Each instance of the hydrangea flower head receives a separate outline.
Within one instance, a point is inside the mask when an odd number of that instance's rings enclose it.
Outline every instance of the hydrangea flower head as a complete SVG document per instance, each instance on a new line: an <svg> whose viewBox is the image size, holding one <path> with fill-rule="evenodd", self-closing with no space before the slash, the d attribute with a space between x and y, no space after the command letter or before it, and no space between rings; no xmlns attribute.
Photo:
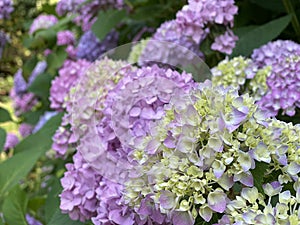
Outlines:
<svg viewBox="0 0 300 225"><path fill-rule="evenodd" d="M232 31L230 30L228 31L227 31L223 34L215 38L215 40L211 47L212 50L215 50L226 54L229 55L231 54L233 49L234 49L236 41L238 40L238 37L234 35Z"/></svg>
<svg viewBox="0 0 300 225"><path fill-rule="evenodd" d="M159 27L151 39L148 41L146 46L143 50L138 61L140 65L147 65L147 62L152 62L167 63L173 66L177 66L182 64L186 64L191 61L196 57L203 58L203 53L199 49L199 45L190 38L186 36L182 35L175 20L171 20L164 23ZM183 62L186 61L186 63Z"/></svg>
<svg viewBox="0 0 300 225"><path fill-rule="evenodd" d="M240 57L236 57L230 60L227 58L222 61L215 67L211 69L212 75L212 82L214 86L222 85L226 87L231 86L238 89L240 94L248 93L257 100L260 100L266 93L268 88L266 83L267 78L271 73L271 66L260 69L259 70L258 66L250 59L245 58L241 56Z"/></svg>
<svg viewBox="0 0 300 225"><path fill-rule="evenodd" d="M135 166L137 175L129 179L125 186L125 198L131 206L137 208L142 206L142 200L150 195L161 213L172 219L174 224L194 224L196 218L200 218L204 221L210 222L214 214L225 214L224 220L226 225L230 219L241 219L231 209L231 204L235 204L237 209L247 207L248 203L255 207L258 198L261 205L269 200L264 198L263 194L252 188L255 184L253 174L254 168L262 163L268 163L268 169L260 176L267 176L269 170L277 170L282 175L294 182L299 179L296 174L300 172L299 147L299 137L300 127L295 126L274 120L267 119L261 110L254 104L254 100L247 95L238 95L235 88L214 87L208 81L202 84L189 95L176 96L173 100L173 104L166 108L165 116L151 129L151 134L146 136L139 144L135 145L134 156L139 165ZM230 200L229 196L235 183L245 187L243 192L235 194L238 202ZM278 193L279 189L277 183L271 183L272 188L268 188L268 193ZM255 216L260 220L260 214L256 206Z"/></svg>
<svg viewBox="0 0 300 225"><path fill-rule="evenodd" d="M176 21L179 27L181 33L192 38L198 44L205 39L207 35L210 31L210 26L214 24L219 25L223 25L229 29L233 26L234 15L237 14L238 8L234 4L234 0L189 0L187 5L186 5L177 13L176 17ZM227 32L223 35L217 38L213 48L222 50L224 52L230 52L230 47L234 46L235 37ZM227 44L225 45L220 43L221 40L226 40Z"/></svg>
<svg viewBox="0 0 300 225"><path fill-rule="evenodd" d="M74 86L81 76L83 76L91 64L88 61L84 60L80 60L74 61L70 60L66 60L63 65L59 70L59 76L55 78L52 82L52 84L50 90L50 98L49 98L51 103L50 107L53 109L61 111L64 107L63 106L64 100L68 93L71 87Z"/></svg>
<svg viewBox="0 0 300 225"><path fill-rule="evenodd" d="M74 45L75 43L75 36L73 32L68 30L64 30L66 31L59 31L57 34L57 44L58 46L65 45Z"/></svg>
<svg viewBox="0 0 300 225"><path fill-rule="evenodd" d="M299 55L300 53L300 45L292 41L288 40L278 40L276 41L267 43L266 45L261 46L261 47L254 50L251 56L252 60L260 67L261 67L267 66L265 65L272 66L292 55Z"/></svg>
<svg viewBox="0 0 300 225"><path fill-rule="evenodd" d="M77 57L80 59L85 59L92 62L99 58L102 54L116 47L117 46L118 38L119 34L115 31L112 31L106 35L106 37L101 41L99 40L91 30L90 30L86 32L85 32L81 38L80 37L79 43L77 47Z"/></svg>
<svg viewBox="0 0 300 225"><path fill-rule="evenodd" d="M44 15L42 14L35 18L33 22L30 27L29 34L33 34L36 31L40 29L46 29L54 25L58 22L58 19L53 15Z"/></svg>
<svg viewBox="0 0 300 225"><path fill-rule="evenodd" d="M19 139L16 135L12 133L8 133L6 137L6 140L4 146L4 150L7 151L12 148L13 148L19 143Z"/></svg>
<svg viewBox="0 0 300 225"><path fill-rule="evenodd" d="M76 15L75 20L75 22L79 25L81 25L83 30L86 31L90 30L91 26L95 22L97 14L100 10L106 10L110 8L115 8L119 9L123 7L123 0L94 0L86 2L85 0L60 0L56 6L56 10L57 14L61 16L65 14L66 13L72 13Z"/></svg>
<svg viewBox="0 0 300 225"><path fill-rule="evenodd" d="M16 115L19 116L24 113L29 111L34 107L37 105L38 101L36 97L33 93L29 92L24 93L20 95L19 95L16 93L14 87L12 90L11 88L10 96L12 99L13 103L13 107Z"/></svg>
<svg viewBox="0 0 300 225"><path fill-rule="evenodd" d="M0 0L0 19L7 19L11 16L10 15L14 10L13 5L13 1L11 0Z"/></svg>
<svg viewBox="0 0 300 225"><path fill-rule="evenodd" d="M101 180L101 176L96 174L92 168L86 163L78 151L73 157L73 163L66 164L67 171L64 174L64 176L61 180L61 182L63 189L62 193L60 195L60 207L63 213L68 213L72 220L79 220L83 222L90 219L96 215L96 210L99 203L96 197L96 188L98 187Z"/></svg>
<svg viewBox="0 0 300 225"><path fill-rule="evenodd" d="M285 41L279 40L274 42L271 42L255 50L252 55L253 61L259 66L268 65L272 66L272 71L270 76L268 76L267 81L268 90L267 92L258 103L262 108L269 111L271 116L275 116L279 114L280 109L284 115L292 116L296 113L295 109L300 107L299 99L300 95L299 86L300 73L299 69L300 63L300 45L295 43L291 41Z"/></svg>
<svg viewBox="0 0 300 225"><path fill-rule="evenodd" d="M23 124L20 124L19 128L19 132L23 138L27 137L28 136L32 133L33 129L32 125L25 123L21 123Z"/></svg>

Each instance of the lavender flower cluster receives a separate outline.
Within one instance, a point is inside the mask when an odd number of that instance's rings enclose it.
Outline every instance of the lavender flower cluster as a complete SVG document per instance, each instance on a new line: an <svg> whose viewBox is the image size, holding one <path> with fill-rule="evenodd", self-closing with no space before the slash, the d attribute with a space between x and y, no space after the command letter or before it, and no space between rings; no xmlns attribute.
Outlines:
<svg viewBox="0 0 300 225"><path fill-rule="evenodd" d="M61 16L67 13L72 13L76 15L75 21L77 24L82 26L82 30L84 31L88 31L89 30L96 19L95 17L99 11L100 10L106 10L110 8L118 8L116 9L122 8L123 4L123 0L96 0L88 1L88 2L84 0L60 0L56 6L56 10L57 14Z"/></svg>
<svg viewBox="0 0 300 225"><path fill-rule="evenodd" d="M255 98L260 108L268 112L269 116L277 116L280 112L289 116L294 116L296 112L296 109L300 107L300 74L300 45L291 41L278 40L264 45L259 48L254 50L250 60L242 57L237 57L231 60L226 59L219 63L216 67L211 70L213 75L213 84L216 85L232 86L237 88L242 93L248 93Z"/></svg>
<svg viewBox="0 0 300 225"><path fill-rule="evenodd" d="M104 59L101 61L97 61L89 67L86 71L77 81L75 86L70 89L69 95L64 89L64 104L67 112L64 117L61 125L54 135L52 148L56 151L58 157L64 157L66 154L70 146L78 140L78 137L74 133L84 133L86 128L86 124L91 123L95 115L98 117L102 115L103 103L108 91L113 88L116 82L118 82L121 77L121 73L115 73L128 64L121 61L114 62L108 59ZM72 130L66 128L70 125L72 126ZM88 93L85 89L89 89ZM99 96L99 99L94 99Z"/></svg>
<svg viewBox="0 0 300 225"><path fill-rule="evenodd" d="M50 106L51 108L58 111L62 111L64 108L63 104L64 100L72 86L74 86L81 76L83 76L85 72L91 64L88 61L84 60L80 60L74 61L70 60L66 60L63 65L59 70L59 76L56 77L52 82L50 90L50 98L49 98L51 103Z"/></svg>
<svg viewBox="0 0 300 225"><path fill-rule="evenodd" d="M13 5L13 1L11 0L0 0L0 20L3 19L7 19L11 16L10 15L14 10Z"/></svg>
<svg viewBox="0 0 300 225"><path fill-rule="evenodd" d="M269 43L253 51L253 53L251 57L258 66L267 65L272 66L272 73L267 79L268 91L258 103L262 108L269 111L272 116L276 116L282 109L282 113L291 116L295 116L295 109L300 107L300 45L294 42L290 41L277 40L277 41Z"/></svg>
<svg viewBox="0 0 300 225"><path fill-rule="evenodd" d="M175 20L171 20L164 23L159 27L151 39L147 43L140 56L138 62L141 65L147 65L148 62L156 62L167 63L173 66L176 66L184 64L185 65L196 57L204 58L203 53L199 49L199 45L190 38L186 36L182 35L177 24Z"/></svg>
<svg viewBox="0 0 300 225"><path fill-rule="evenodd" d="M42 14L35 18L31 25L29 30L29 34L33 34L35 32L40 29L46 29L54 25L58 22L58 19L53 15L44 15Z"/></svg>
<svg viewBox="0 0 300 225"><path fill-rule="evenodd" d="M214 43L212 44L211 48L226 54L231 54L232 50L235 46L235 42L237 41L237 36L234 35L231 29L233 27L234 17L237 13L238 7L234 5L234 0L189 0L187 5L186 5L177 13L176 18L176 22L179 28L179 32L187 36L192 38L198 44L205 39L212 29L212 25L220 25L225 26L225 32L216 38Z"/></svg>
<svg viewBox="0 0 300 225"><path fill-rule="evenodd" d="M79 41L79 43L77 47L77 58L81 59L85 59L89 61L93 62L97 59L104 53L116 47L117 47L118 39L119 35L116 31L112 31L108 33L104 39L100 41L91 30L89 30L83 34Z"/></svg>
<svg viewBox="0 0 300 225"><path fill-rule="evenodd" d="M28 82L26 82L22 74L22 70L20 68L14 76L14 85L10 92L10 97L12 98L13 106L16 115L19 116L24 113L30 111L33 107L37 105L38 101L36 97L33 93L29 92L28 93L28 88L33 82L36 78L39 75L44 72L47 66L46 61L42 61L37 63L37 64L33 70L28 80Z"/></svg>

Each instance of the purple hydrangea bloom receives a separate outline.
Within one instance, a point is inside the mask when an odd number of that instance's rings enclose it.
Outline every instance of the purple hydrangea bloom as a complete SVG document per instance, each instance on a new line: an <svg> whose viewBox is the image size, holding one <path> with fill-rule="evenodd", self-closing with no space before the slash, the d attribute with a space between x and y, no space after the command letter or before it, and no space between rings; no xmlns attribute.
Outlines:
<svg viewBox="0 0 300 225"><path fill-rule="evenodd" d="M57 34L57 44L58 46L65 45L74 45L75 41L75 36L73 32L68 30L64 30L66 31L59 31Z"/></svg>
<svg viewBox="0 0 300 225"><path fill-rule="evenodd" d="M4 150L7 151L12 148L13 148L19 143L19 139L16 135L12 133L8 133L6 137L6 140L4 146Z"/></svg>
<svg viewBox="0 0 300 225"><path fill-rule="evenodd" d="M118 38L119 34L115 31L112 31L109 33L107 35L102 41L99 40L91 30L90 30L83 34L83 35L80 39L77 48L77 57L80 59L84 59L88 60L92 62L96 60L100 56L104 53L116 47L117 46Z"/></svg>
<svg viewBox="0 0 300 225"><path fill-rule="evenodd" d="M114 220L116 224L137 224L133 222L142 221L138 224L143 224L148 220L160 224L167 222L167 218L154 209L149 210L157 213L138 215L136 219L130 210L127 214L122 214L127 208L122 201L122 184L128 175L128 169L131 168L130 161L131 147L138 143L143 136L150 132L150 125L155 121L160 120L163 116L163 108L178 91L187 91L193 87L194 83L190 74L181 73L168 69L162 69L156 66L144 68L129 70L126 74L108 94L104 106L104 117L100 120L96 121L97 129L96 134L91 130L80 138L80 144L77 149L91 166L100 174L105 178L102 182L104 189L98 189L101 196L108 196L108 193L102 192L105 190L111 192L111 182L115 182L114 198L100 201L106 203L97 210L98 215L94 220L101 224L101 222ZM118 206L118 211L114 210Z"/></svg>
<svg viewBox="0 0 300 225"><path fill-rule="evenodd" d="M156 32L153 36L148 42L139 59L139 65L147 64L148 61L159 62L167 64L171 64L172 66L176 66L180 64L188 64L183 62L187 61L188 62L193 60L197 56L202 58L204 57L203 53L199 51L199 45L190 38L186 36L182 35L175 20L171 20L164 23L158 28Z"/></svg>
<svg viewBox="0 0 300 225"><path fill-rule="evenodd" d="M234 35L232 31L230 29L223 34L215 38L215 40L211 47L212 50L215 50L226 54L229 55L231 54L233 49L235 46L235 44L238 39L238 37Z"/></svg>
<svg viewBox="0 0 300 225"><path fill-rule="evenodd" d="M50 90L50 100L51 104L50 107L55 110L62 111L64 107L63 106L64 100L69 91L71 87L75 85L78 79L84 74L86 70L90 65L89 61L84 60L80 60L76 61L66 60L64 63L63 67L59 70L59 76L55 78L52 82L52 84Z"/></svg>
<svg viewBox="0 0 300 225"><path fill-rule="evenodd" d="M266 43L268 44L264 45L259 48L254 50L251 56L252 60L261 68L266 66L266 65L270 66L274 65L288 57L292 55L300 55L300 45L292 41L288 40L277 40L277 41Z"/></svg>
<svg viewBox="0 0 300 225"><path fill-rule="evenodd" d="M52 149L55 150L56 154L56 157L62 158L66 158L67 154L67 151L73 146L71 145L75 143L78 141L72 133L68 127L69 123L68 122L68 114L65 114L62 120L61 126L57 129L52 139L53 140Z"/></svg>
<svg viewBox="0 0 300 225"><path fill-rule="evenodd" d="M76 61L77 57L77 49L76 47L72 45L68 45L66 49L65 50L67 53L69 58L75 61Z"/></svg>
<svg viewBox="0 0 300 225"><path fill-rule="evenodd" d="M60 0L57 5L56 8L56 12L61 16L65 14L66 13L76 13L77 15L75 19L75 22L80 25L81 25L83 30L86 31L90 30L91 26L95 22L97 13L101 10L105 10L111 8L122 8L123 4L123 0L93 0L86 3L85 0Z"/></svg>
<svg viewBox="0 0 300 225"><path fill-rule="evenodd" d="M189 0L188 2L189 4L184 6L181 11L178 12L176 16L176 21L179 25L180 29L185 35L190 36L198 43L205 38L209 29L207 25L212 24L222 24L226 26L232 27L233 23L234 15L237 14L238 8L234 4L234 0Z"/></svg>
<svg viewBox="0 0 300 225"><path fill-rule="evenodd" d="M96 189L99 185L102 176L97 175L87 162L84 160L78 151L73 157L74 163L66 164L67 171L64 174L64 176L61 180L61 182L63 189L62 193L60 195L60 207L63 213L68 213L72 220L76 220L85 221L90 219L94 216L96 216L96 210L98 206L99 202L96 197Z"/></svg>
<svg viewBox="0 0 300 225"><path fill-rule="evenodd" d="M300 108L300 93L299 89L300 77L300 45L294 42L290 41L277 40L277 41L269 43L253 51L252 58L255 63L260 67L268 66L272 66L271 74L267 78L268 91L261 99L258 103L261 107L269 112L271 116L276 116L280 110L289 116L293 116L295 113L295 108Z"/></svg>
<svg viewBox="0 0 300 225"><path fill-rule="evenodd" d="M37 220L29 214L26 214L26 220L28 224L29 225L44 225L39 221Z"/></svg>
<svg viewBox="0 0 300 225"><path fill-rule="evenodd" d="M20 69L15 73L14 78L14 88L15 92L17 95L21 95L21 94L25 93L28 87L28 85L24 78L22 74L22 69Z"/></svg>
<svg viewBox="0 0 300 225"><path fill-rule="evenodd" d="M33 34L36 31L40 29L46 29L54 25L58 22L58 19L53 15L38 15L40 16L36 17L30 27L29 34Z"/></svg>
<svg viewBox="0 0 300 225"><path fill-rule="evenodd" d="M27 137L28 136L32 133L33 129L32 125L25 123L21 123L23 124L20 124L19 128L19 132L23 138Z"/></svg>
<svg viewBox="0 0 300 225"><path fill-rule="evenodd" d="M11 0L0 0L0 20L3 19L7 19L11 16L10 15L13 11L14 10L13 5L13 1Z"/></svg>
<svg viewBox="0 0 300 225"><path fill-rule="evenodd" d="M233 27L234 17L237 14L238 8L234 5L235 1L233 0L189 0L187 5L186 5L177 13L176 17L176 21L178 25L180 32L186 36L190 37L198 44L202 42L207 36L210 32L210 28L213 24L226 26L227 30ZM215 49L220 49L224 52L224 48L226 48L226 52L230 52L229 48L235 45L233 43L235 40L237 38L232 35L228 36L226 35L220 36L215 40L216 44L214 46ZM222 47L219 42L222 40L227 40L228 43Z"/></svg>
<svg viewBox="0 0 300 225"><path fill-rule="evenodd" d="M24 113L30 111L38 102L38 101L34 94L29 92L19 95L16 93L14 88L12 88L10 93L10 97L12 98L13 103L13 107L17 116L19 116Z"/></svg>

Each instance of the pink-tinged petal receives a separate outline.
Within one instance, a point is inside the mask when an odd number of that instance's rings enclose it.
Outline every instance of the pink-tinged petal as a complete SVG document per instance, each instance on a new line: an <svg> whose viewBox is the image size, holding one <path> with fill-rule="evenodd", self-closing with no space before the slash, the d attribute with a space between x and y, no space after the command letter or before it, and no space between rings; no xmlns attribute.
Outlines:
<svg viewBox="0 0 300 225"><path fill-rule="evenodd" d="M163 207L165 209L173 209L171 208L175 207L176 203L176 198L175 194L171 193L173 192L167 191L161 191L161 194L159 200L161 207Z"/></svg>
<svg viewBox="0 0 300 225"><path fill-rule="evenodd" d="M200 207L199 211L199 215L207 222L209 222L211 220L213 212L208 206L209 205L204 205Z"/></svg>
<svg viewBox="0 0 300 225"><path fill-rule="evenodd" d="M155 139L153 139L147 144L146 149L147 153L150 154L155 154L160 146L161 144L161 142Z"/></svg>
<svg viewBox="0 0 300 225"><path fill-rule="evenodd" d="M141 112L141 108L138 107L134 107L130 110L129 115L133 117L138 117L139 116Z"/></svg>
<svg viewBox="0 0 300 225"><path fill-rule="evenodd" d="M223 191L219 189L220 190L216 190L213 192L209 192L207 200L209 208L216 212L223 213L225 211L227 203L226 199L226 195Z"/></svg>
<svg viewBox="0 0 300 225"><path fill-rule="evenodd" d="M180 211L175 211L172 215L172 219L173 225L194 225L195 220L194 219L189 211L184 211L186 212Z"/></svg>

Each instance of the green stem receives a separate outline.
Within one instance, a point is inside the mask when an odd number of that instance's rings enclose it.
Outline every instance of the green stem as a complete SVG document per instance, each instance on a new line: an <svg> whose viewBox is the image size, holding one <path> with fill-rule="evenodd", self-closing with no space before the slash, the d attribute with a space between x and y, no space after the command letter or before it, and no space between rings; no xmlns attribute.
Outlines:
<svg viewBox="0 0 300 225"><path fill-rule="evenodd" d="M300 25L296 14L293 6L291 2L291 0L282 0L282 1L287 12L287 13L292 15L292 25L294 29L298 39L300 42Z"/></svg>

